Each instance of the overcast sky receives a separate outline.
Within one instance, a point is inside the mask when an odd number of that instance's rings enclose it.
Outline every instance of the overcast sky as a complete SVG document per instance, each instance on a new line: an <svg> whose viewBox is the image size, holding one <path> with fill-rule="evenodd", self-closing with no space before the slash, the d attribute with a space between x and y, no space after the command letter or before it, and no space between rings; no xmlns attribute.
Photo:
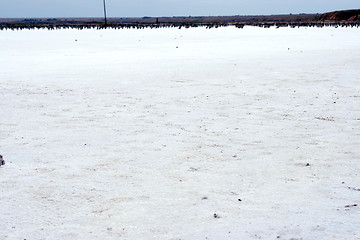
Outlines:
<svg viewBox="0 0 360 240"><path fill-rule="evenodd" d="M154 17L167 16L190 16L245 15L261 15L299 13L320 13L337 10L352 9L360 9L360 0L126 0L106 0L108 17L137 17L150 16ZM0 0L0 18L21 17L88 17L99 17L103 16L103 0Z"/></svg>

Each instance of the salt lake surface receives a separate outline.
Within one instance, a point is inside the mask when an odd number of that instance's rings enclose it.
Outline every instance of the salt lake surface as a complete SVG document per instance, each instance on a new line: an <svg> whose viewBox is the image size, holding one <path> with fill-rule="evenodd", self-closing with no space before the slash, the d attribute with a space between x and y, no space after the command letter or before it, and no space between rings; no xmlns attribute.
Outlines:
<svg viewBox="0 0 360 240"><path fill-rule="evenodd" d="M0 239L197 239L360 239L360 147L360 30L356 28L263 28L249 27L242 29L228 27L215 29L195 28L186 29L62 30L52 31L44 30L0 31L0 153L7 163L0 168Z"/></svg>

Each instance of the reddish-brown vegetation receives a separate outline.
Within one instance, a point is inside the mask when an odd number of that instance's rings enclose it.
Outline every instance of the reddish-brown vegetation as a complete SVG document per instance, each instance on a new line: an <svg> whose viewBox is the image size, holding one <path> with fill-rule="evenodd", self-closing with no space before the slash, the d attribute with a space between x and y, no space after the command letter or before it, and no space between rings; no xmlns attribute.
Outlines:
<svg viewBox="0 0 360 240"><path fill-rule="evenodd" d="M360 9L356 9L358 10L353 10L339 11L331 12L322 14L319 18L320 21L326 21L339 22L337 21L353 22L360 21Z"/></svg>

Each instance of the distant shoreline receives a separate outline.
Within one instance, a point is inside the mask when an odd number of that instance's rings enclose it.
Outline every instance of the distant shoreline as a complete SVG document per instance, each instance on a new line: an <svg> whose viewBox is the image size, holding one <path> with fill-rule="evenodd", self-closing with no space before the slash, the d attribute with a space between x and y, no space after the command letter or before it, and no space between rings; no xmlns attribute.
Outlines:
<svg viewBox="0 0 360 240"><path fill-rule="evenodd" d="M240 28L247 26L255 26L267 28L270 27L322 27L326 26L343 27L359 27L360 23L360 10L354 10L338 11L321 14L299 14L277 15L236 16L193 16L155 17L129 18L107 18L107 24L105 24L104 18L0 18L0 30L10 29L14 30L29 29L61 29L65 28L82 29L98 29L111 28L115 29L130 28L151 28L174 27L178 28L201 27L214 28L212 27L234 26Z"/></svg>
<svg viewBox="0 0 360 240"><path fill-rule="evenodd" d="M71 29L76 29L80 30L87 29L98 29L96 30L105 29L141 29L150 28L154 29L161 28L188 28L205 27L209 29L214 28L233 26L241 29L246 26L250 26L266 28L274 27L278 28L283 27L289 27L293 28L300 27L354 27L359 28L360 24L358 23L352 23L330 22L325 23L317 22L313 22L301 23L297 22L283 23L275 23L261 22L259 23L190 23L175 23L153 24L141 24L137 23L121 24L106 24L108 25L94 23L90 24L24 24L0 24L0 31L5 30L19 30L46 29L50 30Z"/></svg>

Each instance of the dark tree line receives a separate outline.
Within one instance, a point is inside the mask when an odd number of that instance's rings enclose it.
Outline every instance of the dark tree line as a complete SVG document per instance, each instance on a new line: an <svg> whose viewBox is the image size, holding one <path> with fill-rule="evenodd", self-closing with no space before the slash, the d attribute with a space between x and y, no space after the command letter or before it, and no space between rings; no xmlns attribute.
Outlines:
<svg viewBox="0 0 360 240"><path fill-rule="evenodd" d="M335 27L359 27L360 22L321 22L315 21L317 22L258 22L236 23L223 23L219 22L209 23L193 23L189 22L177 23L152 23L148 24L140 23L109 23L105 24L101 23L33 23L0 23L0 30L14 30L37 29L46 29L50 30L63 29L76 29L80 30L85 29L126 29L163 28L182 28L205 27L209 29L214 28L230 26L234 26L238 28L242 28L245 26L255 26L264 28L277 27L275 28L286 27L324 27L328 26Z"/></svg>

